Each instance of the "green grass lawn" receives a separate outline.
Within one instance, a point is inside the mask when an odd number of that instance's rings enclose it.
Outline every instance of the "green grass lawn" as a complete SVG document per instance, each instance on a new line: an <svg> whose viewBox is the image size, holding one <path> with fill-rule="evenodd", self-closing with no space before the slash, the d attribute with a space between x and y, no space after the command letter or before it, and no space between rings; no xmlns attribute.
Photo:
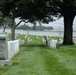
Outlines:
<svg viewBox="0 0 76 75"><path fill-rule="evenodd" d="M27 42L27 37L25 40L25 44L21 46L20 47L20 52L16 55L15 56L13 59L13 65L11 66L0 67L0 75L76 75L76 45L67 45L69 46L60 45L60 49L56 49L45 46L43 42L42 43L41 38L40 36L38 40L35 36L31 36L29 37L33 39L33 42L29 44ZM16 38L19 38L24 39L24 35L20 36L20 35Z"/></svg>

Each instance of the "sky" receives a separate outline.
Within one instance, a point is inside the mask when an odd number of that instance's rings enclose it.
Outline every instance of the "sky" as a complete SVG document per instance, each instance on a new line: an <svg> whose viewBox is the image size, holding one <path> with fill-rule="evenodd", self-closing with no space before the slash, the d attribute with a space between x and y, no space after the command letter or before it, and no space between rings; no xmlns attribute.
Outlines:
<svg viewBox="0 0 76 75"><path fill-rule="evenodd" d="M48 24L42 24L42 26L51 26L55 29L53 30L64 30L64 25L63 18L61 18L53 22L51 22ZM73 30L76 31L76 16L73 23ZM27 25L32 26L34 24L27 23ZM17 23L21 20L18 19L16 19L16 23ZM25 23L23 22L19 25L23 25ZM38 24L37 23L37 25L38 25Z"/></svg>

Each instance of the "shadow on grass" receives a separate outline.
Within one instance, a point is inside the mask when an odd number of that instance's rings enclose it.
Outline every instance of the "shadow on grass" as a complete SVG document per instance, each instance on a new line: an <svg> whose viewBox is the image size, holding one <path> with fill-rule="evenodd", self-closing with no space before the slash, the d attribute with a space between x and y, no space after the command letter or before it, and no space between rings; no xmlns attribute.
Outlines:
<svg viewBox="0 0 76 75"><path fill-rule="evenodd" d="M24 51L29 51L42 50L47 50L51 48L43 44L29 44L31 45L28 44L26 45L22 45L21 48L23 48Z"/></svg>
<svg viewBox="0 0 76 75"><path fill-rule="evenodd" d="M76 47L76 44L72 45L69 45L59 44L60 47Z"/></svg>
<svg viewBox="0 0 76 75"><path fill-rule="evenodd" d="M21 45L21 47L48 47L46 45L40 44L34 44L28 45L29 44L25 45Z"/></svg>

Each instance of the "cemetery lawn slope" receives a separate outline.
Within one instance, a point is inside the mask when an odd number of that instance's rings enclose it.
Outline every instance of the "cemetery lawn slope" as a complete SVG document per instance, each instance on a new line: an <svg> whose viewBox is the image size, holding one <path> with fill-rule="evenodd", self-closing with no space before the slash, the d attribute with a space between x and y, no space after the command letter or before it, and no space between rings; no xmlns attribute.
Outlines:
<svg viewBox="0 0 76 75"><path fill-rule="evenodd" d="M39 37L37 40L37 38L33 36L34 37L29 36L31 37L33 41L29 44L27 42L26 43L27 39L25 39L25 44L21 46L20 47L20 52L16 55L15 56L13 59L13 64L12 66L8 66L2 67L0 65L0 75L76 75L76 45L65 46L61 45L60 48L61 49L56 49L48 47L43 44L41 40L42 37Z"/></svg>

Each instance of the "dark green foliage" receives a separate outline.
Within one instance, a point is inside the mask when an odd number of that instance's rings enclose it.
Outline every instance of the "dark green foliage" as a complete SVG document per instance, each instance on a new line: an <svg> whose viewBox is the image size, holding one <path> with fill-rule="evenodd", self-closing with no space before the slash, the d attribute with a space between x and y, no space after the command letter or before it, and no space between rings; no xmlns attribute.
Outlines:
<svg viewBox="0 0 76 75"><path fill-rule="evenodd" d="M1 5L2 10L1 8L1 10L3 14L3 16L12 16L13 15L15 17L16 12L15 14L16 8L16 4L15 3L19 0L1 0L3 1Z"/></svg>
<svg viewBox="0 0 76 75"><path fill-rule="evenodd" d="M72 29L73 25L73 21L75 17L76 13L76 0L0 0L0 10L2 11L3 15L4 16L8 16L12 18L14 20L15 20L15 18L19 17L19 18L24 20L25 21L34 23L36 21L44 22L45 23L49 23L50 21L54 21L54 20L53 16L57 18L59 18L63 17L64 19L64 39L63 44L73 44L73 39L72 41L73 36L72 31L73 33L73 27ZM13 20L13 24L12 24L13 26L14 22ZM18 26L17 24L16 28ZM13 28L15 27L14 25Z"/></svg>
<svg viewBox="0 0 76 75"><path fill-rule="evenodd" d="M38 21L39 20L45 23L48 23L49 21L53 21L53 19L51 15L56 16L54 17L60 18L62 14L63 17L66 13L66 9L68 11L67 9L70 9L70 13L71 12L74 14L76 12L75 7L76 9L76 1L74 0L70 1L72 0L2 0L1 2L0 0L0 4L1 8L0 6L1 9L0 10L3 12L4 16L9 16L7 15L12 16L12 13L14 17L21 17L19 18L27 20L28 18L29 22L37 21L36 20Z"/></svg>
<svg viewBox="0 0 76 75"><path fill-rule="evenodd" d="M21 18L27 20L28 18L29 22L38 21L39 20L43 22L44 20L44 22L49 22L50 19L52 19L51 17L49 20L48 15L48 7L46 3L48 2L45 0L34 0L32 1L28 2L30 1L26 2L23 2L21 1L17 3L19 15ZM20 12L21 11L23 12ZM45 20L46 18L46 21Z"/></svg>
<svg viewBox="0 0 76 75"><path fill-rule="evenodd" d="M45 30L53 30L53 27L49 26L50 27L40 26L36 26L36 29L34 29L34 26L31 26L31 27L27 25L23 25L18 27L17 28L17 29L28 30L28 29L31 30L42 30L40 31Z"/></svg>
<svg viewBox="0 0 76 75"><path fill-rule="evenodd" d="M73 23L76 13L76 0L53 0L50 2L49 3L50 8L54 9L53 10L53 11L49 13L53 13L53 15L60 18L62 15L64 19L64 39L63 44L73 44L73 33L72 35L73 31Z"/></svg>

